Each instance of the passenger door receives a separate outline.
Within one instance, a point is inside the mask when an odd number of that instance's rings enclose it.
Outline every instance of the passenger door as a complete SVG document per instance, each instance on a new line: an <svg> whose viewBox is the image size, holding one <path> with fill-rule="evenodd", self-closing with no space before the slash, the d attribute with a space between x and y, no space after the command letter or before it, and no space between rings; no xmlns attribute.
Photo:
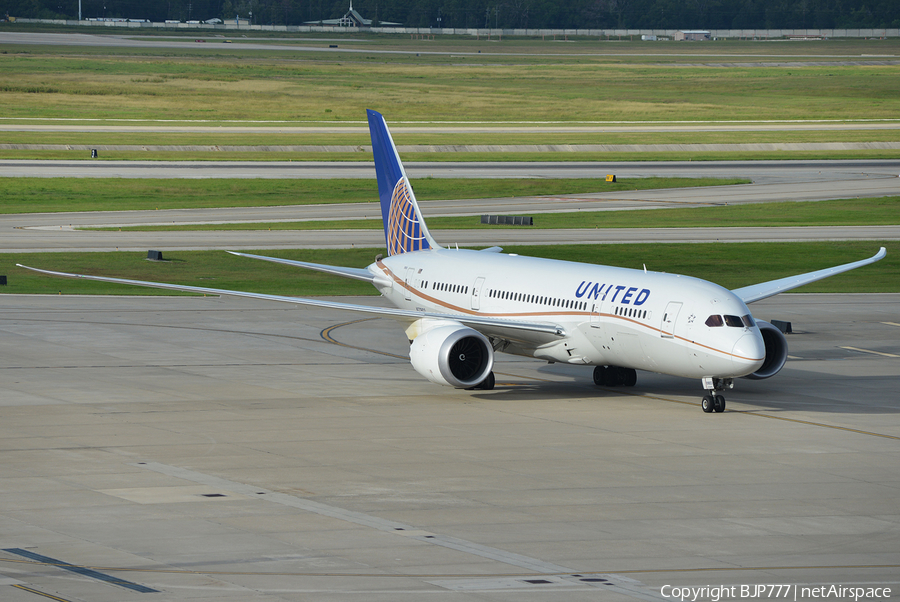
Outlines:
<svg viewBox="0 0 900 602"><path fill-rule="evenodd" d="M676 321L679 313L682 306L682 302L670 302L667 306L662 318L661 331L661 336L664 338L674 338L674 330Z"/></svg>
<svg viewBox="0 0 900 602"><path fill-rule="evenodd" d="M480 310L480 298L481 290L485 281L485 277L478 277L472 289L471 305L471 309L476 310Z"/></svg>

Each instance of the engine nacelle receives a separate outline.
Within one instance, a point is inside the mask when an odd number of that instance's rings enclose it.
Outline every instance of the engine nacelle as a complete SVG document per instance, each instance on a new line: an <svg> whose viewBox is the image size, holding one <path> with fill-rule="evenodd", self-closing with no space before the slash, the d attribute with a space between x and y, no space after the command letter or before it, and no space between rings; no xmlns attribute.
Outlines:
<svg viewBox="0 0 900 602"><path fill-rule="evenodd" d="M783 367L786 361L788 352L788 345L786 339L780 330L768 322L756 320L756 324L760 329L765 346L765 359L763 365L755 372L744 377L745 378L757 380L771 377L778 373Z"/></svg>
<svg viewBox="0 0 900 602"><path fill-rule="evenodd" d="M487 378L492 369L493 361L493 349L488 339L480 333L470 328L459 325L447 325L434 328L416 337L410 346L410 360L415 370L432 382L457 388L470 388L479 384Z"/></svg>

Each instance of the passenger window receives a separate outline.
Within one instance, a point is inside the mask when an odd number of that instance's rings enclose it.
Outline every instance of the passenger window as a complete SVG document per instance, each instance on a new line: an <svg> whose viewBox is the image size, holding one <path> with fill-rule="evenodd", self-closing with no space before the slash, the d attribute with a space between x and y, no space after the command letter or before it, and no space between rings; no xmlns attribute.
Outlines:
<svg viewBox="0 0 900 602"><path fill-rule="evenodd" d="M720 327L724 325L722 317L719 315L712 315L706 320L705 324L710 327Z"/></svg>

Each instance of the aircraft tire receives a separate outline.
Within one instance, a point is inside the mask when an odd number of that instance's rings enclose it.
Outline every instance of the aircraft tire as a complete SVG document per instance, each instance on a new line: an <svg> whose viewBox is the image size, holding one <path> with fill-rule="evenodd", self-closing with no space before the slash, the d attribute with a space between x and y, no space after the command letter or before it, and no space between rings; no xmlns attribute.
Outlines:
<svg viewBox="0 0 900 602"><path fill-rule="evenodd" d="M634 387L637 382L637 375L635 369L626 369L626 375L624 381L624 385L628 387Z"/></svg>
<svg viewBox="0 0 900 602"><path fill-rule="evenodd" d="M716 395L714 399L714 411L717 413L721 413L725 411L726 403L724 396L720 395Z"/></svg>
<svg viewBox="0 0 900 602"><path fill-rule="evenodd" d="M603 385L609 387L614 387L618 385L617 368L613 366L608 366L604 368L603 377Z"/></svg>
<svg viewBox="0 0 900 602"><path fill-rule="evenodd" d="M701 407L704 413L711 413L714 411L714 407L715 403L713 397L710 395L705 395L702 399L701 403Z"/></svg>
<svg viewBox="0 0 900 602"><path fill-rule="evenodd" d="M491 370L485 380L480 383L478 388L484 390L493 390L495 385L495 377L493 372Z"/></svg>
<svg viewBox="0 0 900 602"><path fill-rule="evenodd" d="M495 385L495 377L492 371L488 373L488 375L483 381L476 385L472 387L465 389L471 391L478 390L493 390Z"/></svg>
<svg viewBox="0 0 900 602"><path fill-rule="evenodd" d="M604 373L605 367L601 366L595 366L593 373L593 381L595 385L600 386L604 385Z"/></svg>

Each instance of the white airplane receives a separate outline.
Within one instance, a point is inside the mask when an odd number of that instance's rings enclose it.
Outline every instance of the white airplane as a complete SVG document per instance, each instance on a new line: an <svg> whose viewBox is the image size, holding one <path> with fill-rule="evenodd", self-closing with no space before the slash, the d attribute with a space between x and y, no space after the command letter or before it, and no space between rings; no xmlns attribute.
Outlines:
<svg viewBox="0 0 900 602"><path fill-rule="evenodd" d="M527 356L550 362L594 366L593 381L602 386L635 386L637 369L701 380L707 392L700 405L705 413L725 411L724 389L732 389L734 378L766 379L781 371L787 357L787 341L773 325L753 318L747 304L880 260L887 254L883 247L869 259L732 290L689 276L505 254L497 247L479 251L441 247L429 233L382 114L369 110L368 115L388 254L364 269L333 266L232 252L236 255L321 271L370 283L397 308L383 308L319 300L30 269L52 275L200 293L239 296L366 313L393 318L406 325L412 367L432 383L467 389L490 389L494 387L493 360L495 351Z"/></svg>

